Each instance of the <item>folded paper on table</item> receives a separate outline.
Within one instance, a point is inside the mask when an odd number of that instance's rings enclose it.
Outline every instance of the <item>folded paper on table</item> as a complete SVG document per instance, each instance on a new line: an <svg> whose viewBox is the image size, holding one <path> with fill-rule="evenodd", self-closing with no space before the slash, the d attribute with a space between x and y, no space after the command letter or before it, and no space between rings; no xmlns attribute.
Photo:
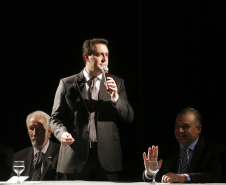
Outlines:
<svg viewBox="0 0 226 185"><path fill-rule="evenodd" d="M12 177L7 181L5 182L10 183L17 183L18 179L18 176L14 176ZM20 176L19 179L21 183L29 177L30 176Z"/></svg>

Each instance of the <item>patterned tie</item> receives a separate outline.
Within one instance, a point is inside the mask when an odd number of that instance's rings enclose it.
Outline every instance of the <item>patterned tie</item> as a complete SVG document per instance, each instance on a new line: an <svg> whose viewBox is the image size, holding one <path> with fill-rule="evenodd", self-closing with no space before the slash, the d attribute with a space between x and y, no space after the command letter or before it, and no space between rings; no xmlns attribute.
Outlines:
<svg viewBox="0 0 226 185"><path fill-rule="evenodd" d="M97 107L98 97L98 93L97 89L95 85L97 80L97 77L95 77L94 79L93 77L92 83L90 87L91 99L91 101L90 106L91 104L90 113L90 119L89 123L90 129L89 136L90 140L94 142L95 140L96 142L96 134L95 117L95 112Z"/></svg>
<svg viewBox="0 0 226 185"><path fill-rule="evenodd" d="M32 180L37 181L35 180L40 180L41 176L41 172L42 160L43 153L41 152L37 152L35 155L34 162L33 160L34 169L32 177Z"/></svg>
<svg viewBox="0 0 226 185"><path fill-rule="evenodd" d="M183 150L184 157L183 158L180 172L181 174L188 173L189 165L189 148L186 148L186 146Z"/></svg>

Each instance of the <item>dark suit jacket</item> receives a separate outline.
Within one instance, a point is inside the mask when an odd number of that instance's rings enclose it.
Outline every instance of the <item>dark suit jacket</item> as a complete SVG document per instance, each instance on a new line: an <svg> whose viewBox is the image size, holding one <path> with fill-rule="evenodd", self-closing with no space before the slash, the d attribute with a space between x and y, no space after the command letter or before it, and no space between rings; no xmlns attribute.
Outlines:
<svg viewBox="0 0 226 185"><path fill-rule="evenodd" d="M221 164L220 157L225 150L225 146L210 140L202 136L200 136L198 141L195 147L191 161L190 169L188 173L191 179L192 184L193 183L201 183L222 182L222 168ZM163 158L163 162L162 166L160 170L157 174L156 177L156 181L160 182L163 175L170 172L177 173L179 164L179 156L180 148L178 143L177 143L171 147L166 155L166 158ZM143 174L143 177L144 181L148 181L147 180Z"/></svg>
<svg viewBox="0 0 226 185"><path fill-rule="evenodd" d="M63 132L69 132L74 137L75 141L71 146L65 146L61 145L58 164L57 171L63 173L78 173L85 167L89 153L89 125L88 127L89 119L89 99L85 84L86 81L82 71L80 73L60 80L60 82L56 93L50 122L53 133L59 141ZM122 155L120 143L120 138L118 126L122 123L128 123L132 122L134 116L134 112L128 101L123 80L118 77L109 74L109 76L113 78L117 84L119 97L117 103L113 103L110 96L106 90L103 80L101 82L98 98L98 112L96 113L97 127L97 139L98 137L97 151L100 163L105 170L111 172L122 171Z"/></svg>
<svg viewBox="0 0 226 185"><path fill-rule="evenodd" d="M45 155L45 159L43 171L41 178L41 180L56 180L56 169L58 158L59 151L60 145L56 143L54 143L50 141L49 146L47 150ZM31 178L33 167L33 160L34 156L33 151L33 147L29 147L15 153L12 160L15 161L25 161L25 169L22 173L21 175L24 176L28 176L30 177L26 180L32 180L29 178ZM15 176L17 174L12 170L11 176Z"/></svg>

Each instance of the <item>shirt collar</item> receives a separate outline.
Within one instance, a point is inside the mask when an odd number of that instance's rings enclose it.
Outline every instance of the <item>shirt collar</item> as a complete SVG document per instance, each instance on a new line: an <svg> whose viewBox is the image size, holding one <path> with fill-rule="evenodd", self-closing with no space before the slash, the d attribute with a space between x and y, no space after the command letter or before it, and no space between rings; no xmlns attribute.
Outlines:
<svg viewBox="0 0 226 185"><path fill-rule="evenodd" d="M48 148L49 144L49 139L47 143L45 146L41 151L41 152L45 154ZM34 147L33 146L34 151L34 155L38 152L40 151Z"/></svg>
<svg viewBox="0 0 226 185"><path fill-rule="evenodd" d="M196 142L194 142L190 145L186 148L189 148L190 150L194 150L194 149L198 141L199 137L194 141ZM185 147L186 146L182 146L184 145L179 144L181 149L184 149Z"/></svg>
<svg viewBox="0 0 226 185"><path fill-rule="evenodd" d="M85 68L84 67L83 73L87 81L88 82L91 78L92 80L93 76L86 72ZM102 74L101 74L96 77L100 80L102 79Z"/></svg>

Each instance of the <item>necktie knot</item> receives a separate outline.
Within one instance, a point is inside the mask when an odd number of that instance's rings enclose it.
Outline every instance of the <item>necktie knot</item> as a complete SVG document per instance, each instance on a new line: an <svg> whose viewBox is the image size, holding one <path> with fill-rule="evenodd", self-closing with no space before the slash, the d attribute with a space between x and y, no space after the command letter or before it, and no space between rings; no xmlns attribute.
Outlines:
<svg viewBox="0 0 226 185"><path fill-rule="evenodd" d="M92 87L96 85L95 84L98 78L97 77L93 77L95 78L92 78L92 84L91 85Z"/></svg>
<svg viewBox="0 0 226 185"><path fill-rule="evenodd" d="M184 155L188 155L189 153L189 148L185 147L183 150Z"/></svg>
<svg viewBox="0 0 226 185"><path fill-rule="evenodd" d="M40 162L42 154L42 152L38 152L35 154L34 161L34 166L38 163Z"/></svg>
<svg viewBox="0 0 226 185"><path fill-rule="evenodd" d="M99 78L96 77L92 78L91 86L90 87L91 99L96 100L98 100L98 94L97 90L96 83L98 79Z"/></svg>

